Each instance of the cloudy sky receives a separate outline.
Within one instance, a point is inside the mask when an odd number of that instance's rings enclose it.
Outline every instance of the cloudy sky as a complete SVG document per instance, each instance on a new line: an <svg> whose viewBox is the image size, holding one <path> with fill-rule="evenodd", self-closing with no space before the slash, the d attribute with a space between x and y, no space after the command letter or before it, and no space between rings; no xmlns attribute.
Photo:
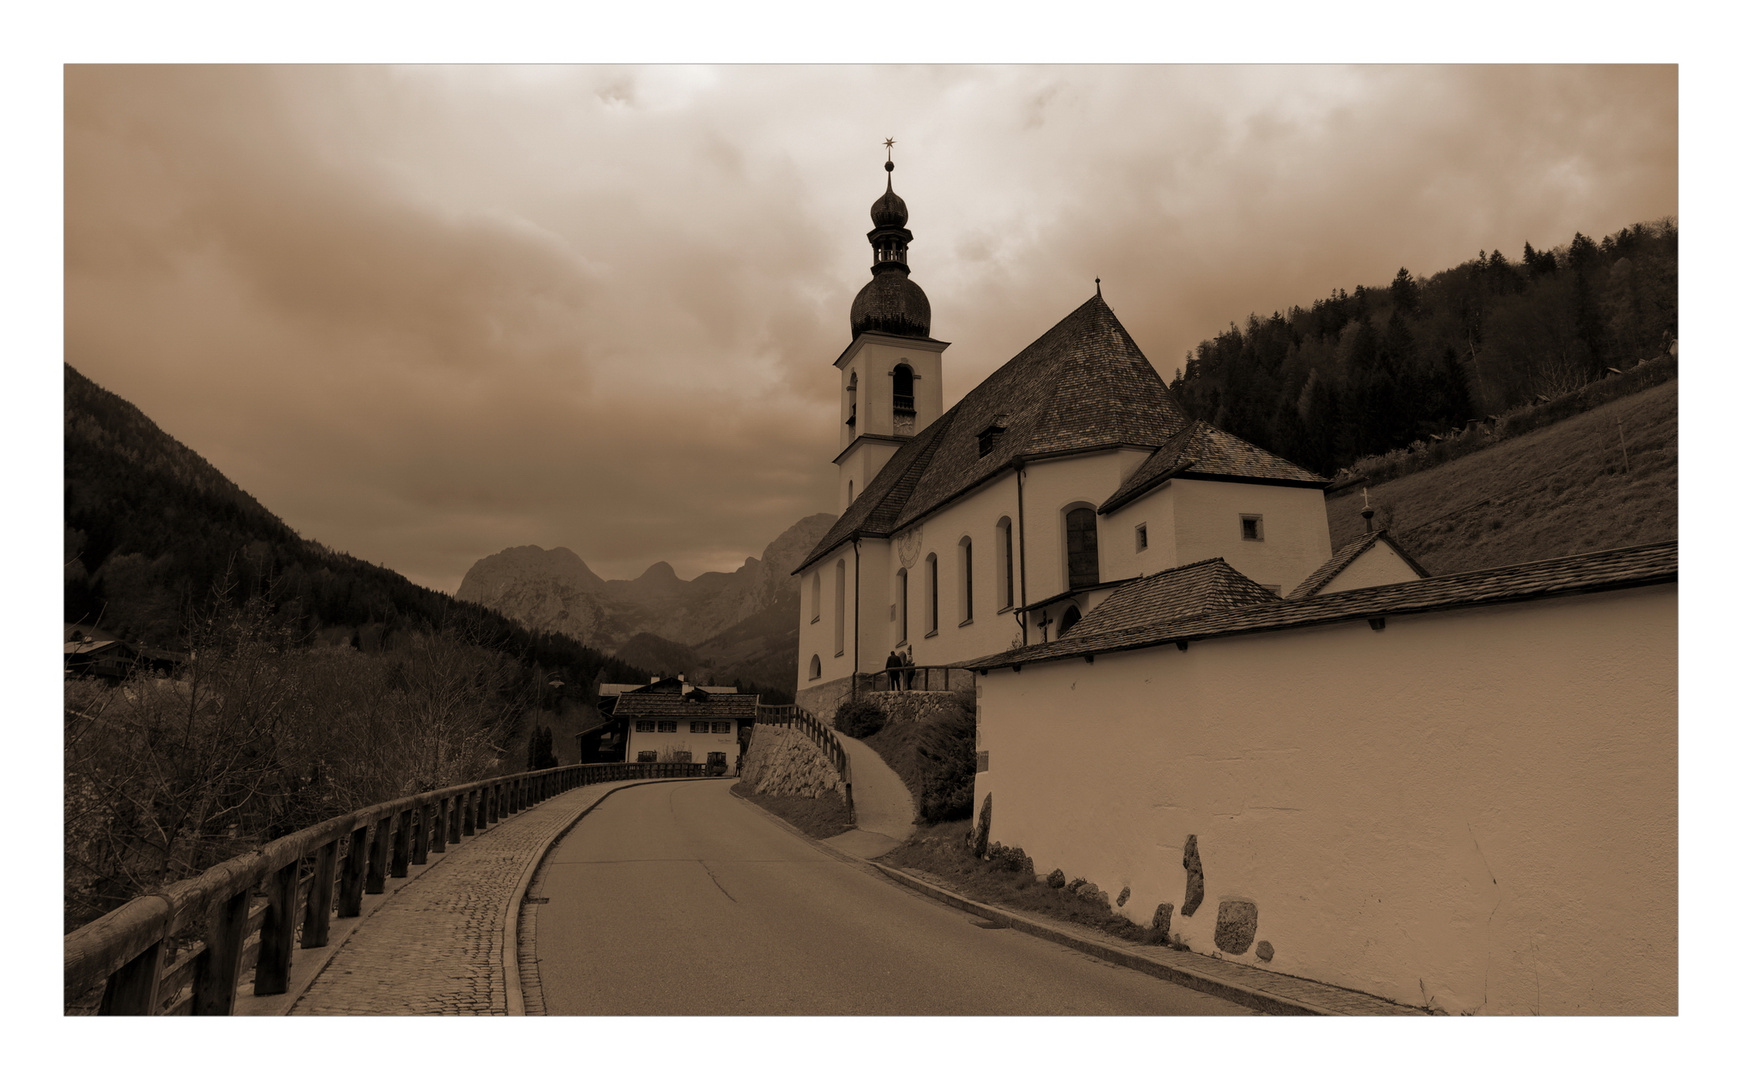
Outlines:
<svg viewBox="0 0 1742 1080"><path fill-rule="evenodd" d="M631 576L664 559L683 576L735 567L801 516L833 507L837 373L852 297L869 275L868 207L884 186L882 138L895 137L895 186L910 209L912 277L926 289L946 352L946 406L1092 293L1094 279L1156 368L1170 379L1191 346L1249 314L1309 303L1332 289L1387 283L1400 265L1426 275L1491 249L1518 252L1677 213L1678 78L1674 67L1205 66L965 67L139 67L71 66L65 76L65 359L136 405L308 537L451 591L474 560L513 545L569 546L603 576Z"/></svg>

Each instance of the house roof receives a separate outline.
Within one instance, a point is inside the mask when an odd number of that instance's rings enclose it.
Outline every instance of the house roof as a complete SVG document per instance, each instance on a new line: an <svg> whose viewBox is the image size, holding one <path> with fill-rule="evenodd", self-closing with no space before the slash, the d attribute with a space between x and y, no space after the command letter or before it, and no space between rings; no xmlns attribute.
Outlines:
<svg viewBox="0 0 1742 1080"><path fill-rule="evenodd" d="M1154 452L1099 508L1101 514L1110 513L1174 477L1262 482L1297 486L1325 487L1331 481L1201 420L1196 421Z"/></svg>
<svg viewBox="0 0 1742 1080"><path fill-rule="evenodd" d="M1357 559L1381 541L1403 560L1422 578L1431 576L1423 567L1394 541L1385 530L1365 534L1359 539L1349 543L1338 549L1329 560L1289 593L1288 600L1300 600L1314 596Z"/></svg>
<svg viewBox="0 0 1742 1080"><path fill-rule="evenodd" d="M1222 636L1313 626L1364 618L1378 618L1676 582L1677 578L1677 543L1669 542L1585 554L1315 596L1302 600L1276 600L1263 604L1246 604L1168 621L1122 626L1097 633L1074 632L1057 641L1015 649L966 662L961 667L980 669L1017 666L1025 663L1087 656Z"/></svg>
<svg viewBox="0 0 1742 1080"><path fill-rule="evenodd" d="M1062 641L1174 622L1241 605L1275 602L1276 595L1227 564L1221 556L1165 570L1131 582L1117 589L1060 637Z"/></svg>
<svg viewBox="0 0 1742 1080"><path fill-rule="evenodd" d="M901 448L793 572L797 574L855 536L890 536L1018 462L1054 455L1125 446L1158 448L1190 425L1190 420L1102 298L1096 294L970 391L963 399ZM979 434L995 426L1004 429L988 453L981 455Z"/></svg>
<svg viewBox="0 0 1742 1080"><path fill-rule="evenodd" d="M725 719L731 718L754 719L759 696L754 694L734 694L711 695L706 700L697 700L665 694L624 694L618 698L612 712L615 718Z"/></svg>

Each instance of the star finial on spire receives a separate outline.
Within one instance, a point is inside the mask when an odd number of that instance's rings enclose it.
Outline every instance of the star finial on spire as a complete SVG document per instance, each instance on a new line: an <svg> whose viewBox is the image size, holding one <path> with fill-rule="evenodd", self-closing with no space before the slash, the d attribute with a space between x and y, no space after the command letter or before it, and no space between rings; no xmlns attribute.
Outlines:
<svg viewBox="0 0 1742 1080"><path fill-rule="evenodd" d="M889 155L889 160L892 160L892 148L896 141L892 138L886 138L883 142Z"/></svg>

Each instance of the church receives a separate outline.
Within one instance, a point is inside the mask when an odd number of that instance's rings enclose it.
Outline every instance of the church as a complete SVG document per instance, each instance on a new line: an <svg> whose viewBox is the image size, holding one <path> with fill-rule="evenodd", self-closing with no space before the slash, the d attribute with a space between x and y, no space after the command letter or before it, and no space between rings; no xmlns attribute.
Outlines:
<svg viewBox="0 0 1742 1080"><path fill-rule="evenodd" d="M851 306L852 340L840 357L839 520L802 562L798 702L826 723L854 685L873 690L890 649L910 650L915 665L969 670L975 695L974 843L1021 849L1041 876L1078 882L1171 947L1356 990L1430 1012L1672 1014L1677 1011L1677 550L1674 542L1596 551L1572 535L1561 558L1431 577L1382 531L1331 550L1322 477L1185 414L1098 291L944 411L944 342L930 336L930 302L909 274L907 210L890 182L872 208L873 275Z"/></svg>
<svg viewBox="0 0 1742 1080"><path fill-rule="evenodd" d="M798 703L826 721L857 675L878 674L891 650L906 650L919 667L962 666L972 658L1058 639L1118 587L1179 567L1221 559L1225 586L1280 598L1313 579L1316 590L1335 590L1338 578L1371 584L1420 578L1420 569L1385 545L1366 544L1333 560L1324 500L1328 480L1185 413L1097 289L1094 294L947 410L943 410L944 342L931 337L930 300L910 275L908 214L886 161L886 191L871 206L872 275L851 304L851 341L834 363L840 378L838 521L802 562Z"/></svg>

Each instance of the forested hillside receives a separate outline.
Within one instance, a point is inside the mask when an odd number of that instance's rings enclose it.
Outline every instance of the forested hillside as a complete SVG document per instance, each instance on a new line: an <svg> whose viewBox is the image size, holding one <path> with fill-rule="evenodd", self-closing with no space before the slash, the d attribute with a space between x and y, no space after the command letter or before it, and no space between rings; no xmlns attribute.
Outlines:
<svg viewBox="0 0 1742 1080"><path fill-rule="evenodd" d="M411 583L397 573L303 539L193 451L169 436L132 404L100 388L69 365L65 367L65 620L95 625L105 635L165 648L180 647L194 614L205 611L215 591L227 590L229 602L239 605L257 597L304 642L346 640L361 647L378 647L399 631L465 622L468 634L546 672L560 672L569 683L643 680L646 673L557 633L532 633L500 614Z"/></svg>
<svg viewBox="0 0 1742 1080"><path fill-rule="evenodd" d="M1188 412L1328 476L1364 457L1383 453L1544 396L1557 396L1604 374L1666 353L1677 336L1677 225L1669 219L1624 229L1597 242L1580 233L1554 250L1538 250L1527 243L1517 263L1496 250L1422 280L1401 268L1387 287L1361 286L1264 318L1255 315L1194 349L1172 386Z"/></svg>

